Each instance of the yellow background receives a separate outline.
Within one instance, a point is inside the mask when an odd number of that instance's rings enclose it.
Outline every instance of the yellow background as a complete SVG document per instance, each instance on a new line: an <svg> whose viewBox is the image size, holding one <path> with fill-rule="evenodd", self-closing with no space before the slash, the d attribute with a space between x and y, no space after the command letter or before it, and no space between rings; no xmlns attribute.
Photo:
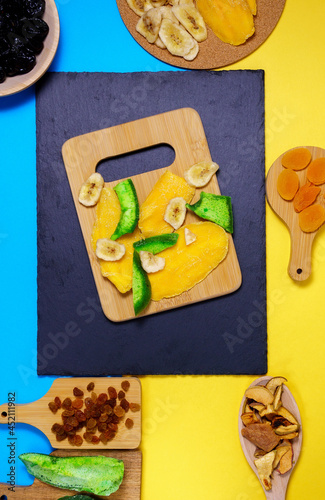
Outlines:
<svg viewBox="0 0 325 500"><path fill-rule="evenodd" d="M265 498L262 488L246 461L240 446L237 423L239 405L245 390L256 376L170 376L166 377L143 377L143 434L142 449L144 453L142 499L147 500L257 500ZM325 498L323 482L325 455L325 401L324 397L325 335L325 236L323 227L314 243L312 276L305 284L294 283L286 273L290 252L289 234L284 223L266 206L268 323L268 375L284 375L300 409L303 426L303 449L290 481L286 499L291 500L320 500ZM325 0L287 0L283 14L276 28L267 41L250 56L226 69L264 69L266 101L266 172L278 156L288 149L300 145L325 147Z"/></svg>

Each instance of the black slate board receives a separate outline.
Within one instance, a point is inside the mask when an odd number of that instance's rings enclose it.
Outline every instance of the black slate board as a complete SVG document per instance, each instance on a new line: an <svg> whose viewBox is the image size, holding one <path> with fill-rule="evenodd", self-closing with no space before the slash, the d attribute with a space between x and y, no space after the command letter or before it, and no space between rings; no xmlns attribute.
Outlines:
<svg viewBox="0 0 325 500"><path fill-rule="evenodd" d="M174 72L113 74L107 73L48 73L38 85L36 98L37 141L38 291L38 374L43 375L60 375L89 376L134 374L264 374L267 369L265 227L264 164L264 71L221 71L217 72ZM197 110L202 120L212 157L220 166L218 177L221 193L232 196L235 222L234 240L243 276L243 285L235 293L189 306L121 323L112 323L102 313L89 262L72 198L61 154L62 145L70 137L182 107L191 107ZM162 147L112 160L100 170L108 181L166 166L172 162L173 155L169 148Z"/></svg>

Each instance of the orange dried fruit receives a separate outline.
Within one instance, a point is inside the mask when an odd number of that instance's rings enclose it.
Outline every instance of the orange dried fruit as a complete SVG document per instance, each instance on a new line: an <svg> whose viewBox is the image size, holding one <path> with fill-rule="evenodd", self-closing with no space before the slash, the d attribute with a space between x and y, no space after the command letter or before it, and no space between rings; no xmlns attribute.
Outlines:
<svg viewBox="0 0 325 500"><path fill-rule="evenodd" d="M291 201L296 194L299 188L299 180L298 176L295 171L289 169L285 169L279 174L277 182L277 189L279 194L284 200Z"/></svg>
<svg viewBox="0 0 325 500"><path fill-rule="evenodd" d="M320 188L308 183L301 187L296 194L293 201L293 205L296 212L300 212L314 203L317 197L321 190Z"/></svg>
<svg viewBox="0 0 325 500"><path fill-rule="evenodd" d="M324 183L325 183L325 159L324 157L322 158L318 158L312 161L308 167L307 172L307 177L309 181L316 185L320 185Z"/></svg>
<svg viewBox="0 0 325 500"><path fill-rule="evenodd" d="M308 233L313 232L320 228L325 221L325 211L324 207L318 204L314 204L299 213L299 225L302 231Z"/></svg>
<svg viewBox="0 0 325 500"><path fill-rule="evenodd" d="M306 148L296 148L291 150L284 154L282 158L282 164L285 168L295 170L301 170L307 167L311 160L312 156L310 151Z"/></svg>

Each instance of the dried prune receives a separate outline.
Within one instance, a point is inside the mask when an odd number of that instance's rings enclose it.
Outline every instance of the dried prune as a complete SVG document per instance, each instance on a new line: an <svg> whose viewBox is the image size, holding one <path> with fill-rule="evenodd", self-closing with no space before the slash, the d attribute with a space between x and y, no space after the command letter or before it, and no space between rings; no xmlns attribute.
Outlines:
<svg viewBox="0 0 325 500"><path fill-rule="evenodd" d="M52 401L48 403L48 405L49 409L53 412L52 413L56 414L58 410L58 408L55 403L55 402Z"/></svg>
<svg viewBox="0 0 325 500"><path fill-rule="evenodd" d="M130 382L126 380L124 381L122 381L121 385L122 389L126 392L129 390L130 386Z"/></svg>
<svg viewBox="0 0 325 500"><path fill-rule="evenodd" d="M117 399L117 392L115 388L113 387L109 387L108 390L108 392L110 399Z"/></svg>
<svg viewBox="0 0 325 500"><path fill-rule="evenodd" d="M128 401L125 398L120 401L120 406L126 411L124 412L128 412L129 411L129 407L130 405Z"/></svg>
<svg viewBox="0 0 325 500"><path fill-rule="evenodd" d="M121 400L125 398L125 392L121 390L120 390L118 394L118 399Z"/></svg>
<svg viewBox="0 0 325 500"><path fill-rule="evenodd" d="M92 392L95 386L94 382L90 382L87 386L87 390L88 392Z"/></svg>
<svg viewBox="0 0 325 500"><path fill-rule="evenodd" d="M133 412L137 412L140 411L140 407L141 408L139 404L135 403L130 403L129 408L130 406L130 410Z"/></svg>
<svg viewBox="0 0 325 500"><path fill-rule="evenodd" d="M23 4L24 12L25 15L31 17L42 17L45 11L45 0L23 0Z"/></svg>
<svg viewBox="0 0 325 500"><path fill-rule="evenodd" d="M117 417L122 418L125 414L125 410L119 405L114 408L114 412Z"/></svg>
<svg viewBox="0 0 325 500"><path fill-rule="evenodd" d="M73 390L73 392L74 396L78 397L82 397L84 394L84 392L80 389L76 387Z"/></svg>
<svg viewBox="0 0 325 500"><path fill-rule="evenodd" d="M134 425L134 421L132 419L128 418L127 418L125 422L125 427L126 425L127 429L132 429Z"/></svg>

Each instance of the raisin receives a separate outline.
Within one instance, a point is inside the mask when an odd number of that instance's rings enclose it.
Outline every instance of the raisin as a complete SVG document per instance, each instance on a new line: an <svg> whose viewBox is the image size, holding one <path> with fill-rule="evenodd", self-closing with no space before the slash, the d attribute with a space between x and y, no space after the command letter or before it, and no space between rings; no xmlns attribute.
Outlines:
<svg viewBox="0 0 325 500"><path fill-rule="evenodd" d="M69 410L64 410L61 415L63 419L64 418L67 417L71 417L75 415L75 410L73 409Z"/></svg>
<svg viewBox="0 0 325 500"><path fill-rule="evenodd" d="M87 397L89 398L85 398L85 400L84 400L86 408L90 409L94 404L94 403L91 398Z"/></svg>
<svg viewBox="0 0 325 500"><path fill-rule="evenodd" d="M125 410L119 405L114 408L114 412L117 417L122 418L125 414Z"/></svg>
<svg viewBox="0 0 325 500"><path fill-rule="evenodd" d="M124 381L122 381L121 385L122 389L126 392L129 390L130 386L130 382L126 380Z"/></svg>
<svg viewBox="0 0 325 500"><path fill-rule="evenodd" d="M66 398L62 403L62 408L65 409L69 409L71 406L72 402L70 398Z"/></svg>
<svg viewBox="0 0 325 500"><path fill-rule="evenodd" d="M117 424L118 424L120 419L119 418L118 416L114 414L112 417L112 423Z"/></svg>
<svg viewBox="0 0 325 500"><path fill-rule="evenodd" d="M93 410L91 410L91 417L94 418L99 418L101 414L101 412L97 409Z"/></svg>
<svg viewBox="0 0 325 500"><path fill-rule="evenodd" d="M108 423L108 429L113 431L116 432L117 432L118 428L118 425L114 423L110 423L109 425Z"/></svg>
<svg viewBox="0 0 325 500"><path fill-rule="evenodd" d="M80 410L77 410L75 413L75 417L76 417L79 423L84 422L87 420L85 413Z"/></svg>
<svg viewBox="0 0 325 500"><path fill-rule="evenodd" d="M68 437L74 437L76 434L76 430L74 429L70 430L72 431L67 432Z"/></svg>
<svg viewBox="0 0 325 500"><path fill-rule="evenodd" d="M54 402L58 409L60 409L62 404L61 403L61 399L59 397L55 397Z"/></svg>
<svg viewBox="0 0 325 500"><path fill-rule="evenodd" d="M84 392L80 389L76 387L73 390L73 392L74 396L78 397L82 397L84 394Z"/></svg>
<svg viewBox="0 0 325 500"><path fill-rule="evenodd" d="M83 400L81 399L75 399L72 403L72 407L76 409L81 409L83 406Z"/></svg>
<svg viewBox="0 0 325 500"><path fill-rule="evenodd" d="M100 441L99 437L97 436L92 436L92 438L91 442L94 444L98 444Z"/></svg>
<svg viewBox="0 0 325 500"><path fill-rule="evenodd" d="M61 424L60 428L57 428L56 433L56 434L61 435L63 435L65 432L63 424L62 426Z"/></svg>
<svg viewBox="0 0 325 500"><path fill-rule="evenodd" d="M97 394L94 392L91 393L91 398L94 404L95 402L96 404L97 398Z"/></svg>
<svg viewBox="0 0 325 500"><path fill-rule="evenodd" d="M90 418L87 423L87 429L92 429L96 427L97 426L97 422L94 418Z"/></svg>
<svg viewBox="0 0 325 500"><path fill-rule="evenodd" d="M101 423L101 421L98 425L98 430L99 432L103 432L107 430L107 424L105 423Z"/></svg>
<svg viewBox="0 0 325 500"><path fill-rule="evenodd" d="M62 427L62 425L58 423L54 423L51 429L51 430L53 433L57 433Z"/></svg>
<svg viewBox="0 0 325 500"><path fill-rule="evenodd" d="M91 411L90 409L86 409L84 410L84 414L86 418L87 421L90 417L91 419Z"/></svg>
<svg viewBox="0 0 325 500"><path fill-rule="evenodd" d="M121 390L120 390L118 394L118 399L121 400L125 398L125 392Z"/></svg>
<svg viewBox="0 0 325 500"><path fill-rule="evenodd" d="M105 445L107 444L108 440L105 434L106 433L101 433L99 437L100 441Z"/></svg>
<svg viewBox="0 0 325 500"><path fill-rule="evenodd" d="M92 440L93 434L89 433L90 432L86 432L83 434L83 438L84 438L86 442L90 443Z"/></svg>
<svg viewBox="0 0 325 500"><path fill-rule="evenodd" d="M109 441L113 439L115 437L116 433L112 430L109 430L105 432L105 438Z"/></svg>
<svg viewBox="0 0 325 500"><path fill-rule="evenodd" d="M128 418L127 418L125 422L125 427L126 425L127 429L132 429L134 425L134 423L132 419Z"/></svg>
<svg viewBox="0 0 325 500"><path fill-rule="evenodd" d="M90 382L87 386L87 390L88 392L92 392L95 386L96 385L92 382Z"/></svg>
<svg viewBox="0 0 325 500"><path fill-rule="evenodd" d="M99 395L97 399L97 404L102 405L107 402L108 398L107 394L103 393L99 394Z"/></svg>
<svg viewBox="0 0 325 500"><path fill-rule="evenodd" d="M104 411L107 415L111 415L113 412L113 410L109 403L108 403L104 405Z"/></svg>
<svg viewBox="0 0 325 500"><path fill-rule="evenodd" d="M74 438L74 444L77 446L81 446L83 442L83 440L81 436L80 435L76 435Z"/></svg>
<svg viewBox="0 0 325 500"><path fill-rule="evenodd" d="M109 387L108 390L108 392L110 399L116 399L117 397L117 392L115 388L111 387Z"/></svg>
<svg viewBox="0 0 325 500"><path fill-rule="evenodd" d="M66 423L65 425L64 423L64 427L63 425L65 431L68 433L75 428L70 424Z"/></svg>
<svg viewBox="0 0 325 500"><path fill-rule="evenodd" d="M128 412L129 410L129 406L130 406L128 401L126 399L122 399L120 403L120 406L126 411L124 412Z"/></svg>
<svg viewBox="0 0 325 500"><path fill-rule="evenodd" d="M55 403L56 402L49 402L48 405L49 409L53 412L52 413L56 414L58 410L58 408Z"/></svg>
<svg viewBox="0 0 325 500"><path fill-rule="evenodd" d="M110 399L109 399L108 403L113 409L116 405L116 399L114 398Z"/></svg>
<svg viewBox="0 0 325 500"><path fill-rule="evenodd" d="M99 422L103 423L107 421L108 419L108 415L105 413L103 413L99 418Z"/></svg>
<svg viewBox="0 0 325 500"><path fill-rule="evenodd" d="M73 427L77 427L79 424L79 423L76 417L74 416L70 417L69 416L66 422L66 425L69 425Z"/></svg>
<svg viewBox="0 0 325 500"><path fill-rule="evenodd" d="M67 435L65 431L61 434L58 434L57 432L56 436L56 440L60 442L61 441L62 441L67 438Z"/></svg>
<svg viewBox="0 0 325 500"><path fill-rule="evenodd" d="M133 412L137 412L140 411L140 407L141 408L139 404L135 403L130 403L129 408L130 406L130 410Z"/></svg>

